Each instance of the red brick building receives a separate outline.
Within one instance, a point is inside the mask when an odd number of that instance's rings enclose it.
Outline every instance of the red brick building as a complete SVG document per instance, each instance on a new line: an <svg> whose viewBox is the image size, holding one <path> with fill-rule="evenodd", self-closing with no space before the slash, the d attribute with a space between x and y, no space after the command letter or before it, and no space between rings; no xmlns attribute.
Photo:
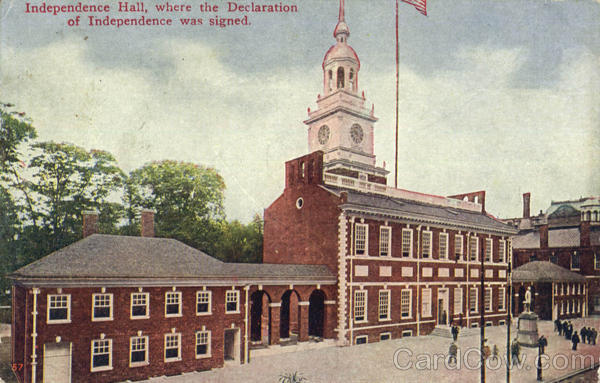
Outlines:
<svg viewBox="0 0 600 383"><path fill-rule="evenodd" d="M361 61L347 42L350 34L341 0L338 23L334 31L335 43L326 53L323 63L323 96L317 99L318 108L307 116L309 154L287 162L284 193L264 211L264 264L226 264L174 240L152 238L152 218L147 212L142 215L142 238L94 234L96 218L92 215L84 217L85 238L13 273L13 360L20 382L111 382L221 367L227 363L247 363L251 348L335 338L340 346L430 333L436 326L446 327L451 323L472 327L502 324L507 315L507 273L511 250L510 236L518 231L485 212L485 191L444 197L387 187L385 167L377 166L374 151L374 125L377 120L357 84Z"/></svg>
<svg viewBox="0 0 600 383"><path fill-rule="evenodd" d="M585 277L585 283L582 292L573 305L569 304L561 308L560 302L562 295L560 281L556 279L553 296L555 303L550 310L552 319L567 317L579 317L594 313L600 313L600 197L587 197L574 200L562 201L553 201L546 211L534 216L530 215L530 193L524 193L523 198L523 217L508 219L504 220L520 231L513 239L514 257L514 266L518 267L533 261L547 261ZM562 290L571 291L563 285Z"/></svg>

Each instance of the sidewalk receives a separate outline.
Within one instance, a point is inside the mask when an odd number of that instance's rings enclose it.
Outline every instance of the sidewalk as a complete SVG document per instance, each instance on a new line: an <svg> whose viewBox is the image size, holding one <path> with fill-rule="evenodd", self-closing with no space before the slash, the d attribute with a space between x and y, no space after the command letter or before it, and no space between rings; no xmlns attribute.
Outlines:
<svg viewBox="0 0 600 383"><path fill-rule="evenodd" d="M257 383L278 382L281 374L298 372L312 383L343 383L356 382L360 383L393 382L478 382L480 378L478 363L479 336L459 337L460 369L445 364L450 339L433 336L422 336L349 347L334 347L257 357L253 357L251 363L203 372L196 372L177 376L152 378L143 382L187 383L198 382L232 382ZM548 337L547 358L543 360L550 366L542 372L544 381L551 381L592 365L600 360L600 347L580 343L577 352L571 350L572 344L553 331L553 322L543 320L539 325L539 333ZM500 360L496 362L490 361L486 373L486 382L506 382L506 327L486 327L486 337L490 346L497 344L500 350ZM536 366L537 348L522 348L522 367L511 371L511 383L536 383ZM600 317L572 320L575 331L580 331L581 326L590 326L600 329ZM511 339L517 334L513 326Z"/></svg>

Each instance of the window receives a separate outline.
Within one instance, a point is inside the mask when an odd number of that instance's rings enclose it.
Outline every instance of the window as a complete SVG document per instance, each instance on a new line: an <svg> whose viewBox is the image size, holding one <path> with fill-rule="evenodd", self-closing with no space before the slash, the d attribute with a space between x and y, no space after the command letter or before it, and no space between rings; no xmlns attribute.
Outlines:
<svg viewBox="0 0 600 383"><path fill-rule="evenodd" d="M166 317L181 316L181 292L166 292L165 297L165 311Z"/></svg>
<svg viewBox="0 0 600 383"><path fill-rule="evenodd" d="M380 290L379 293L379 320L389 320L390 318L390 291L388 290Z"/></svg>
<svg viewBox="0 0 600 383"><path fill-rule="evenodd" d="M391 247L391 227L380 227L379 251L381 257L382 256L389 256L392 254L390 253Z"/></svg>
<svg viewBox="0 0 600 383"><path fill-rule="evenodd" d="M93 301L92 320L96 321L103 320L112 320L112 310L113 294L93 294L92 297Z"/></svg>
<svg viewBox="0 0 600 383"><path fill-rule="evenodd" d="M385 333L381 333L380 336L380 341L387 340L391 339L391 333L387 332Z"/></svg>
<svg viewBox="0 0 600 383"><path fill-rule="evenodd" d="M70 322L70 294L61 294L59 295L48 295L48 304L47 323L66 323Z"/></svg>
<svg viewBox="0 0 600 383"><path fill-rule="evenodd" d="M454 314L462 314L463 296L463 288L458 287L460 288L454 288Z"/></svg>
<svg viewBox="0 0 600 383"><path fill-rule="evenodd" d="M470 289L469 302L469 309L471 313L474 313L478 311L477 305L478 301L477 293L478 293L477 289L476 288L472 288Z"/></svg>
<svg viewBox="0 0 600 383"><path fill-rule="evenodd" d="M479 253L478 248L479 240L478 242L479 237L470 237L469 240L469 260L472 261L477 261Z"/></svg>
<svg viewBox="0 0 600 383"><path fill-rule="evenodd" d="M421 257L423 258L427 258L431 257L431 241L432 233L429 231L424 231L423 234L423 248L421 251Z"/></svg>
<svg viewBox="0 0 600 383"><path fill-rule="evenodd" d="M230 290L226 292L226 313L239 313L239 291L235 290Z"/></svg>
<svg viewBox="0 0 600 383"><path fill-rule="evenodd" d="M422 310L421 315L424 317L431 317L432 313L431 302L431 288L427 288L422 290Z"/></svg>
<svg viewBox="0 0 600 383"><path fill-rule="evenodd" d="M98 340L93 340L91 343L91 372L108 370L112 369L112 340L108 339L100 339Z"/></svg>
<svg viewBox="0 0 600 383"><path fill-rule="evenodd" d="M492 311L492 288L485 288L484 293L484 307L486 312L488 312Z"/></svg>
<svg viewBox="0 0 600 383"><path fill-rule="evenodd" d="M550 262L555 263L553 264L558 264L558 258L555 253L552 253L550 257Z"/></svg>
<svg viewBox="0 0 600 383"><path fill-rule="evenodd" d="M196 334L196 358L205 358L211 356L211 335L210 331L197 331Z"/></svg>
<svg viewBox="0 0 600 383"><path fill-rule="evenodd" d="M130 337L130 367L140 366L148 364L148 336L140 336L136 337Z"/></svg>
<svg viewBox="0 0 600 383"><path fill-rule="evenodd" d="M505 307L506 293L506 289L507 288L503 287L501 289L500 287L499 293L498 310L500 311L504 311L506 306Z"/></svg>
<svg viewBox="0 0 600 383"><path fill-rule="evenodd" d="M595 263L594 261L595 269L598 270L600 269L600 253L595 253L594 255Z"/></svg>
<svg viewBox="0 0 600 383"><path fill-rule="evenodd" d="M165 346L164 357L165 362L168 362L181 360L181 334L177 333L178 334L173 333L169 334L165 334L165 338L164 342Z"/></svg>
<svg viewBox="0 0 600 383"><path fill-rule="evenodd" d="M367 297L366 294L366 290L356 290L354 296L354 322L360 322L367 321L366 304Z"/></svg>
<svg viewBox="0 0 600 383"><path fill-rule="evenodd" d="M401 291L401 317L404 318L410 318L412 315L411 311L412 301L411 303L412 297L411 290L407 289L405 289Z"/></svg>
<svg viewBox="0 0 600 383"><path fill-rule="evenodd" d="M579 270L580 266L580 262L579 255L577 252L574 252L571 258L571 269L575 270Z"/></svg>
<svg viewBox="0 0 600 383"><path fill-rule="evenodd" d="M199 291L197 292L196 301L196 306L197 312L196 310L197 315L208 314L212 313L211 312L211 292L209 291Z"/></svg>
<svg viewBox="0 0 600 383"><path fill-rule="evenodd" d="M404 337L411 337L412 335L412 330L404 330L403 332L402 330L401 336Z"/></svg>
<svg viewBox="0 0 600 383"><path fill-rule="evenodd" d="M439 236L439 259L448 259L448 234L446 233L440 233Z"/></svg>
<svg viewBox="0 0 600 383"><path fill-rule="evenodd" d="M402 229L402 256L405 257L412 257L412 229Z"/></svg>
<svg viewBox="0 0 600 383"><path fill-rule="evenodd" d="M149 318L149 293L131 293L131 319L138 319Z"/></svg>
<svg viewBox="0 0 600 383"><path fill-rule="evenodd" d="M486 238L485 247L485 256L484 261L487 262L492 262L493 258L493 240L490 238Z"/></svg>
<svg viewBox="0 0 600 383"><path fill-rule="evenodd" d="M506 262L506 241L504 240L500 240L499 243L498 254L499 252L499 262L504 263Z"/></svg>
<svg viewBox="0 0 600 383"><path fill-rule="evenodd" d="M454 240L455 249L455 253L456 259L461 259L463 256L463 235L455 235Z"/></svg>
<svg viewBox="0 0 600 383"><path fill-rule="evenodd" d="M355 343L356 345L363 344L367 344L368 342L368 336L364 335L362 336L357 336L355 339Z"/></svg>
<svg viewBox="0 0 600 383"><path fill-rule="evenodd" d="M368 229L368 225L364 224L360 224L356 223L355 226L355 255L367 255L367 245Z"/></svg>

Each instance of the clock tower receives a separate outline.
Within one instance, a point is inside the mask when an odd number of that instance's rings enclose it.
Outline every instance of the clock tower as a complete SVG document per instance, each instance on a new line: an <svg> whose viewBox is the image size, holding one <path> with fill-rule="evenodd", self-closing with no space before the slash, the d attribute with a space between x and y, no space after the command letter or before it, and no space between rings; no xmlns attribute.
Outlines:
<svg viewBox="0 0 600 383"><path fill-rule="evenodd" d="M336 42L327 52L323 61L323 96L319 95L317 102L317 110L309 112L309 117L304 123L308 125L308 143L310 152L320 150L324 152L324 172L383 183L388 172L383 168L376 166L376 157L374 153L374 124L377 120L373 112L373 106L369 109L365 107L365 95L358 92L358 78L360 67L360 61L355 51L348 43L350 32L345 20L344 0L340 0L339 18L333 33Z"/></svg>

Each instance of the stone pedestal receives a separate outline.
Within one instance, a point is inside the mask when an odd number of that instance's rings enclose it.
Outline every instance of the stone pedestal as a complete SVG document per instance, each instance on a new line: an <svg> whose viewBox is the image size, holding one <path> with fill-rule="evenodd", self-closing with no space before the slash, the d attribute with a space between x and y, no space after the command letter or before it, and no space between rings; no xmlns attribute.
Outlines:
<svg viewBox="0 0 600 383"><path fill-rule="evenodd" d="M537 325L538 317L535 313L531 312L524 312L519 315L518 320L517 341L521 346L530 347L538 347L538 329Z"/></svg>

